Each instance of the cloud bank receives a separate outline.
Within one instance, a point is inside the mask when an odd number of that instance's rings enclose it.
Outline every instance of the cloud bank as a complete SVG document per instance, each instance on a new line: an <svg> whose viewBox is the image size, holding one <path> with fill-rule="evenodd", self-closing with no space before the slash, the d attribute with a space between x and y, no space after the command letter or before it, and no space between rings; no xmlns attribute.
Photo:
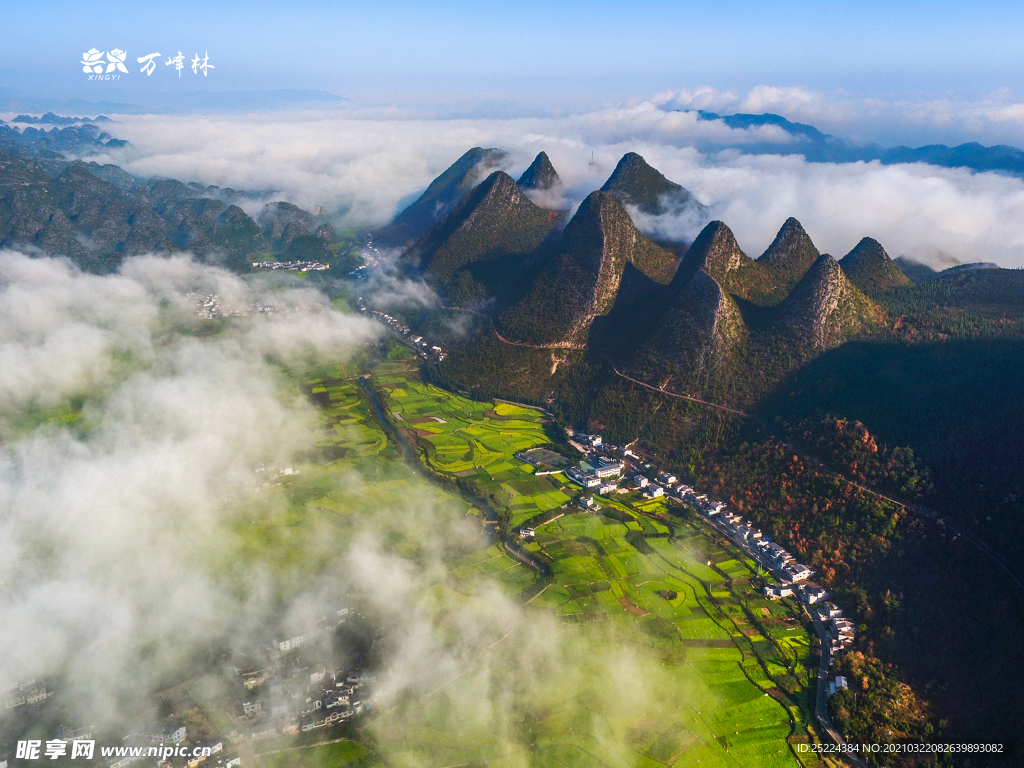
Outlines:
<svg viewBox="0 0 1024 768"><path fill-rule="evenodd" d="M316 418L310 406L282 395L278 371L267 359L300 366L309 358L344 358L378 333L366 320L336 313L318 293L301 289L265 290L224 272L183 259L134 258L117 275L98 277L80 273L67 262L3 252L0 259L0 419L6 437L0 448L0 640L8 649L0 663L0 689L30 677L59 678L64 696L91 722L108 722L136 706L144 712L147 695L164 675L176 673L210 644L254 642L269 620L278 585L269 569L254 563L240 583L230 576L237 545L232 529L246 513L238 504L252 498L263 466L285 466L314 445ZM226 310L258 303L281 311L236 318L211 336L196 316L195 292L218 293ZM63 420L62 405L78 397L83 403L80 420ZM57 417L35 430L33 415Z"/></svg>
<svg viewBox="0 0 1024 768"><path fill-rule="evenodd" d="M613 628L565 628L551 612L524 607L489 579L452 579L451 558L487 545L479 526L452 509L469 506L430 487L399 462L377 466L373 477L363 477L353 463L323 471L314 482L351 507L343 523L314 516L305 531L284 526L283 537L253 549L241 532L255 522L291 514L285 493L260 488L267 468L298 465L317 445L320 420L307 400L293 392L281 370L346 359L379 335L376 324L334 311L320 294L277 279L263 284L181 258L129 258L117 275L84 275L65 260L34 258L8 251L0 257L0 426L0 641L7 649L0 662L0 690L27 678L45 678L69 727L94 724L117 736L157 714L150 695L194 676L217 675L284 630L304 631L329 602L344 594L381 631L379 687L388 694L369 726L382 752L408 755L423 728L450 733L453 748L464 739L526 766L537 735L528 723L574 718L566 749L587 741L607 765L633 766L626 736L637 721L689 723L699 708L716 704L692 666L671 663L624 643ZM197 318L197 296L219 296L221 320ZM412 491L387 495L380 472L400 478ZM40 723L32 738L53 737ZM302 474L322 471L302 463Z"/></svg>
<svg viewBox="0 0 1024 768"><path fill-rule="evenodd" d="M707 89L659 95L653 99L564 116L511 119L424 117L413 110L392 108L220 117L123 116L117 132L132 141L134 150L112 152L108 159L141 176L162 175L243 189L266 190L309 209L331 212L340 227L383 224L419 194L432 179L471 146L498 146L511 153L505 170L518 175L541 149L547 151L565 184L563 197L547 203L571 207L604 182L623 153L636 150L671 179L684 185L734 229L744 249L755 255L765 249L787 216L798 217L821 249L842 256L864 235L879 239L891 253L937 263L983 260L1009 267L1024 265L1024 245L1017 222L1024 221L1024 182L1018 178L917 164L883 166L878 163L808 163L799 156L751 155L717 147L741 147L786 140L786 134L774 125L737 130L677 108L781 110L791 118L816 120L830 110L838 121L843 111L817 94L805 90L760 87L744 95ZM692 237L699 222L649 222L651 232L680 232ZM1016 106L1001 106L1001 114L1011 115Z"/></svg>

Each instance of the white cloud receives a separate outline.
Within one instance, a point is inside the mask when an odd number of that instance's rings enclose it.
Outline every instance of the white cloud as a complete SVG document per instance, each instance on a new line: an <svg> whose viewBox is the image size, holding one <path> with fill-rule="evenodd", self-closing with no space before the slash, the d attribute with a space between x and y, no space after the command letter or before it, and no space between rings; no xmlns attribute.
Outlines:
<svg viewBox="0 0 1024 768"><path fill-rule="evenodd" d="M822 248L842 255L863 235L878 238L895 255L993 261L1008 267L1024 265L1024 248L1016 222L1024 221L1024 182L1013 177L926 166L882 166L876 163L815 164L796 156L743 155L733 151L697 150L695 146L743 145L777 139L780 130L771 126L745 131L669 109L671 97L662 93L657 99L556 118L492 119L430 119L391 110L230 117L125 117L117 128L136 145L136 156L127 166L138 174L165 174L238 188L275 188L281 196L309 208L339 209L341 225L382 224L470 146L497 146L510 151L509 172L521 173L541 149L547 151L565 184L559 199L545 201L569 208L603 184L624 152L637 151L671 179L686 186L739 234L745 247L755 253L765 248L788 215L799 218ZM759 89L742 96L766 108L780 100L809 109L826 98L802 89ZM906 106L903 118L938 121L948 106L919 104ZM741 96L699 89L676 97L702 101ZM660 222L658 228L692 228L694 223Z"/></svg>
<svg viewBox="0 0 1024 768"><path fill-rule="evenodd" d="M735 232L742 248L755 257L767 247L786 218L796 216L820 249L841 257L866 235L879 240L893 257L904 255L929 263L944 264L951 257L964 261L992 261L1007 266L1024 266L1024 232L1018 224L1024 218L1024 181L994 174L975 174L963 169L943 169L920 164L883 166L879 162L843 164L808 163L798 156L756 156L727 152L710 157L651 151L652 158L665 173L713 204L711 215L726 222ZM693 237L700 223L691 218L643 222L660 232Z"/></svg>
<svg viewBox="0 0 1024 768"><path fill-rule="evenodd" d="M261 290L226 272L180 259L141 257L127 261L121 275L86 276L62 260L33 258L0 251L0 393L0 423L6 436L0 459L0 641L7 650L0 662L0 688L30 677L57 678L63 699L91 722L109 722L127 709L145 707L148 694L164 674L178 674L195 653L213 643L244 644L270 619L280 575L255 562L240 581L224 574L238 557L234 526L255 512L240 502L252 501L259 466L284 466L315 444L316 420L311 407L282 395L280 375L266 358L298 362L310 356L344 359L379 332L370 321L337 313L310 290ZM199 334L194 301L184 294L194 290L220 291L227 302L274 302L289 310L275 315L237 318L215 334ZM57 406L69 396L86 397L79 428L58 422L29 432L24 415Z"/></svg>

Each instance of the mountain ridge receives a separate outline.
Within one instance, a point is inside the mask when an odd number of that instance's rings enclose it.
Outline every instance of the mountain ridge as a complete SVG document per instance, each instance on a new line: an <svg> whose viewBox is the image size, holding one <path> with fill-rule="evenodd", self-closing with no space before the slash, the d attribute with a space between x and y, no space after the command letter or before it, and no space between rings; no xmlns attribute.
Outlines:
<svg viewBox="0 0 1024 768"><path fill-rule="evenodd" d="M607 192L597 190L587 197L569 222L528 293L516 304L499 315L498 322L509 337L521 342L542 345L583 346L595 316L607 314L613 306L627 261L650 279L667 284L676 268L675 255L657 245L638 230L621 204Z"/></svg>

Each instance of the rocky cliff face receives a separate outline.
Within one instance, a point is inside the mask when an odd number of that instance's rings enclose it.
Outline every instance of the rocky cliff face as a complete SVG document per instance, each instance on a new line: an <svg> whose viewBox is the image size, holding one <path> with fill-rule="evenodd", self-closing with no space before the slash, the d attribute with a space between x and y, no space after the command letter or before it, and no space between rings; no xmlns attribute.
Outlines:
<svg viewBox="0 0 1024 768"><path fill-rule="evenodd" d="M864 292L870 294L913 284L911 280L905 275L888 255L882 245L872 238L865 237L840 261L840 265L850 281Z"/></svg>
<svg viewBox="0 0 1024 768"><path fill-rule="evenodd" d="M819 350L834 346L869 323L873 317L873 307L864 294L847 280L838 262L830 254L821 255L790 295L778 308L778 325Z"/></svg>
<svg viewBox="0 0 1024 768"><path fill-rule="evenodd" d="M524 190L532 190L543 191L548 190L561 183L560 179L549 158L543 151L538 154L533 162L517 181L518 186Z"/></svg>
<svg viewBox="0 0 1024 768"><path fill-rule="evenodd" d="M620 286L625 265L631 263L646 276L661 283L667 283L675 268L675 256L652 242L636 229L627 213L610 194L598 191L588 197L567 226L561 240L528 294L517 304L504 312L499 320L503 328L520 341L538 344L581 346L585 343L594 317L608 313L614 303Z"/></svg>
<svg viewBox="0 0 1024 768"><path fill-rule="evenodd" d="M742 252L730 228L721 221L713 221L703 229L684 256L676 281L685 282L698 271L703 271L715 280L728 292L746 296L750 291L750 287L755 281L759 271L756 263Z"/></svg>

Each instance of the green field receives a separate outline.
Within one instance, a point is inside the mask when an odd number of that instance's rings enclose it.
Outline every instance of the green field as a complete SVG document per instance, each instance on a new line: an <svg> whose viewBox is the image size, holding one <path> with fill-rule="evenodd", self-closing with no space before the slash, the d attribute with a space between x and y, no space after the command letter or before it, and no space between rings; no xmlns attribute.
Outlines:
<svg viewBox="0 0 1024 768"><path fill-rule="evenodd" d="M492 734L455 733L425 725L417 733L430 747L400 751L408 765L419 765L443 745L441 761L563 765L600 764L602 736L580 730L580 720L602 719L617 743L628 745L634 765L718 764L798 765L787 740L807 739L808 695L814 669L810 636L792 605L768 602L750 586L755 574L734 548L714 539L700 522L686 518L666 499L644 500L634 493L599 500L602 507L615 510L619 519L578 511L568 503L580 490L560 474L536 477L531 466L514 458L514 452L554 442L543 412L511 405L474 402L420 381L412 366L403 371L397 360L373 382L386 399L387 416L419 449L420 461L438 475L468 479L478 492L490 495L514 527L544 511L555 518L538 526L536 542L527 546L551 564L554 578L546 584L494 545L452 563L453 591L471 593L484 580L496 581L533 611L552 616L588 646L581 658L627 646L653 662L649 686L664 684L681 692L668 721L638 719L639 711L617 721L598 694L544 705L528 760L515 740L495 741Z"/></svg>
<svg viewBox="0 0 1024 768"><path fill-rule="evenodd" d="M469 479L480 493L492 496L499 507L508 508L510 526L516 526L541 513L556 509L569 502L575 493L562 474L535 476L533 466L514 457L516 452L552 443L554 439L548 418L540 411L504 403L479 403L420 382L408 369L374 377L375 386L384 394L392 422L419 446L424 463L433 471L445 477Z"/></svg>
<svg viewBox="0 0 1024 768"><path fill-rule="evenodd" d="M417 562L423 542L448 537L447 527L482 522L479 511L426 475L469 482L476 493L490 495L512 525L548 512L529 548L551 565L552 578L547 582L506 554L501 545L484 541L448 550L444 567L425 587L420 610L428 611L444 651L438 664L451 666L444 683L363 719L357 741L278 751L259 758L265 768L340 768L346 765L430 766L481 765L540 768L575 766L800 766L790 742L807 738L808 686L813 671L810 637L791 606L762 599L750 585L754 574L736 550L715 539L699 521L684 517L665 500L644 501L633 493L599 501L608 515L585 513L568 504L578 490L560 474L538 477L514 452L554 442L544 413L512 405L475 402L421 382L409 355L399 350L373 366L372 382L390 422L418 447L424 473L411 469L378 422L367 394L360 389L357 364L329 365L292 375L292 389L315 403L322 436L315 455L263 491L267 512L238 527L246 560L268 562L283 570L310 572L331 562L340 543L366 530L385 537L396 552ZM479 617L481 640L462 646L465 617ZM325 730L317 738L338 738Z"/></svg>

